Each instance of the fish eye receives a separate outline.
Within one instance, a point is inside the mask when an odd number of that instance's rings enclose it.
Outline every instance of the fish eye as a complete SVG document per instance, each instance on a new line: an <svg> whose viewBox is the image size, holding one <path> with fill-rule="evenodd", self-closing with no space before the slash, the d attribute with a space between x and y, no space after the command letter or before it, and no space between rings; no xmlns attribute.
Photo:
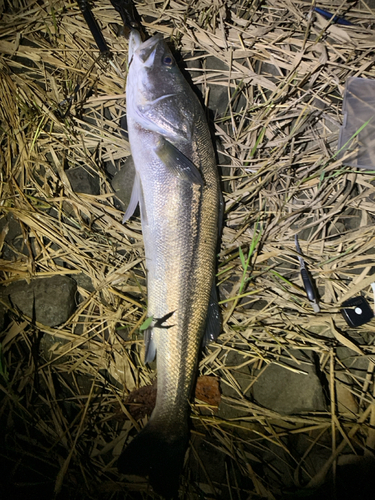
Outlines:
<svg viewBox="0 0 375 500"><path fill-rule="evenodd" d="M164 65L168 67L172 67L173 66L173 62L174 62L172 57L168 55L162 58L164 59L162 60L163 64Z"/></svg>

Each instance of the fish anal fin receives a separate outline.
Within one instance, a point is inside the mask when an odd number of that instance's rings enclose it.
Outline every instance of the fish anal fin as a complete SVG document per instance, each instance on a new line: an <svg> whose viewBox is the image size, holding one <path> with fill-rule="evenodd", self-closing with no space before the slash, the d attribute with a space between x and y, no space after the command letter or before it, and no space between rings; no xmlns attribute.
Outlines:
<svg viewBox="0 0 375 500"><path fill-rule="evenodd" d="M159 158L173 175L185 181L202 186L204 185L204 183L200 172L193 162L189 159L170 142L166 139L160 139L160 143L156 151L156 153Z"/></svg>
<svg viewBox="0 0 375 500"><path fill-rule="evenodd" d="M156 347L155 343L153 339L153 333L152 328L147 328L144 333L144 341L145 347L144 364L152 362L155 358L156 354Z"/></svg>
<svg viewBox="0 0 375 500"><path fill-rule="evenodd" d="M123 217L123 221L121 222L125 223L133 214L138 204L141 199L141 185L140 178L137 172L136 173L132 191L128 207L127 208Z"/></svg>

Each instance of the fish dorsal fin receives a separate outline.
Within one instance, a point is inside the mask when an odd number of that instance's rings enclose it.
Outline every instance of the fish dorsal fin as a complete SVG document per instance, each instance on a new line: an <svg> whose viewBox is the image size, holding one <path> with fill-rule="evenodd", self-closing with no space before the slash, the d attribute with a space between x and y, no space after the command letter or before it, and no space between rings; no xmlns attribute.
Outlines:
<svg viewBox="0 0 375 500"><path fill-rule="evenodd" d="M133 214L138 204L141 199L141 184L139 174L136 172L132 191L130 199L129 204L123 217L123 221L121 222L125 223Z"/></svg>
<svg viewBox="0 0 375 500"><path fill-rule="evenodd" d="M156 151L157 155L171 173L182 180L202 186L204 185L204 183L200 172L193 162L189 159L170 142L166 139L162 138Z"/></svg>
<svg viewBox="0 0 375 500"><path fill-rule="evenodd" d="M217 293L216 284L214 280L211 290L209 305L207 314L206 327L205 333L203 337L203 346L205 346L211 342L216 340L220 334L221 328L221 324Z"/></svg>

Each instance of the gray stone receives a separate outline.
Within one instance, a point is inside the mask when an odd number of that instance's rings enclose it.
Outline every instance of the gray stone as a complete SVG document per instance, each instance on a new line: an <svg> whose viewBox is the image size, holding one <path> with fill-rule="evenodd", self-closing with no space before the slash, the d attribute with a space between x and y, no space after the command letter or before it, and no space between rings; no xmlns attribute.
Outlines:
<svg viewBox="0 0 375 500"><path fill-rule="evenodd" d="M292 414L315 411L322 411L326 410L326 406L321 384L313 365L308 363L303 363L299 365L291 360L283 363L308 373L306 375L297 373L275 364L270 364L260 376L253 386L253 396L257 403L265 407L283 414ZM297 354L293 352L294 357Z"/></svg>
<svg viewBox="0 0 375 500"><path fill-rule="evenodd" d="M213 83L209 85L209 92L208 107L219 115L223 115L228 107L228 92L227 85L217 85ZM220 73L224 71L228 71L228 65L219 59L215 57L208 57L205 62L206 70L212 70L217 71L219 78L221 75Z"/></svg>
<svg viewBox="0 0 375 500"><path fill-rule="evenodd" d="M116 175L119 169L119 165L126 161L124 160L118 159L120 160L115 160L114 162L110 161L105 162L104 165L104 169L109 179Z"/></svg>
<svg viewBox="0 0 375 500"><path fill-rule="evenodd" d="M69 169L65 172L70 182L72 188L74 192L79 193L83 193L95 195L100 195L100 181L99 176L95 174L83 167L79 166L74 168Z"/></svg>
<svg viewBox="0 0 375 500"><path fill-rule="evenodd" d="M257 74L263 75L272 76L277 77L269 80L276 82L279 78L284 76L280 70L277 66L268 62L262 61L256 61L255 66L255 70Z"/></svg>
<svg viewBox="0 0 375 500"><path fill-rule="evenodd" d="M133 160L130 155L124 162L122 167L112 179L111 184L117 198L120 202L120 209L126 210L130 200L134 182L135 173L135 169Z"/></svg>
<svg viewBox="0 0 375 500"><path fill-rule="evenodd" d="M310 333L313 337L319 336L317 337L334 338L330 325L325 323L321 323L323 324L308 325L308 330L306 330L306 332L309 336ZM319 290L318 296L321 297L323 293L324 290Z"/></svg>
<svg viewBox="0 0 375 500"><path fill-rule="evenodd" d="M357 398L353 394L352 390L353 382L352 378L347 374L336 369L335 374L337 381L335 385L337 406L338 411L341 416L345 415L347 417L352 418L356 418L359 410Z"/></svg>
<svg viewBox="0 0 375 500"><path fill-rule="evenodd" d="M179 65L182 69L184 75L188 82L202 102L202 88L203 86L200 82L198 85L194 84L193 79L202 75L202 58L198 57L203 53L197 51L191 54L186 55L181 65ZM183 70L186 68L186 71Z"/></svg>
<svg viewBox="0 0 375 500"><path fill-rule="evenodd" d="M17 251L25 255L29 253L22 236L22 230L20 225L17 219L13 216L14 215L10 213L3 217L0 221L0 234L4 229L6 232L4 243L1 254L3 259L11 261L17 258Z"/></svg>
<svg viewBox="0 0 375 500"><path fill-rule="evenodd" d="M340 236L345 233L346 230L345 226L342 222L338 221L334 222L333 221L330 225L328 232L329 236Z"/></svg>
<svg viewBox="0 0 375 500"><path fill-rule="evenodd" d="M226 357L225 362L226 369L230 371L231 375L235 378L241 392L245 392L249 386L252 379L250 372L249 366L246 365L239 368L236 368L246 362L247 358L237 351L229 351ZM218 416L224 419L228 419L239 418L248 415L248 409L244 407L235 407L228 401L222 398L218 410ZM222 378L220 382L220 387L222 395L230 398L237 399L239 398L239 394L231 384L227 382Z"/></svg>
<svg viewBox="0 0 375 500"><path fill-rule="evenodd" d="M61 324L68 320L75 308L75 297L77 289L76 282L71 278L64 276L54 276L50 278L33 279L29 285L26 281L19 281L6 286L0 287L0 297L11 305L15 306L24 314L47 326L56 326Z"/></svg>
<svg viewBox="0 0 375 500"><path fill-rule="evenodd" d="M60 356L56 351L62 346L68 343L68 340L57 337L53 334L45 333L40 341L39 348L40 352L45 360L49 361L56 360L56 364L61 364L67 361L67 356Z"/></svg>
<svg viewBox="0 0 375 500"><path fill-rule="evenodd" d="M304 215L303 226L300 226L300 222L299 220L298 224L293 224L293 229L299 230L298 234L298 238L301 244L302 241L309 241L311 234L315 232L317 227L309 225L314 222L314 218L312 217L305 217Z"/></svg>
<svg viewBox="0 0 375 500"><path fill-rule="evenodd" d="M0 331L1 333L4 329L6 321L6 311L7 311L4 305L0 303Z"/></svg>
<svg viewBox="0 0 375 500"><path fill-rule="evenodd" d="M349 230L356 231L360 227L362 216L362 211L357 209L351 208L349 208L344 210L340 216L339 221L343 223L346 229L346 230L351 231Z"/></svg>
<svg viewBox="0 0 375 500"><path fill-rule="evenodd" d="M268 486L274 492L281 494L281 489L290 488L294 486L294 482L292 474L293 469L289 453L283 448L277 444L270 442L266 442L263 449L259 454L264 465L263 470L264 477ZM280 438L286 448L287 444L285 438Z"/></svg>
<svg viewBox="0 0 375 500"><path fill-rule="evenodd" d="M204 438L198 435L194 435L192 439L194 447L198 455L190 454L189 459L189 468L197 483L205 483L207 480L207 474L211 481L212 481L220 484L225 473L225 461L226 455L216 448L214 441L211 445L209 437ZM199 461L197 460L196 456L199 456ZM201 467L203 463L204 468Z"/></svg>
<svg viewBox="0 0 375 500"><path fill-rule="evenodd" d="M59 267L64 268L66 267L66 262L63 258L54 256L53 260L54 264ZM57 256L58 255L61 248L59 245L53 242L52 242L50 248L55 251L56 251ZM50 214L55 217L59 216L58 215L56 210L52 215L51 210Z"/></svg>
<svg viewBox="0 0 375 500"><path fill-rule="evenodd" d="M308 434L289 435L288 438L287 448L295 458L296 463L299 463L298 473L298 480L300 484L305 484L320 471L331 455L330 443L325 436L321 436L315 447L311 446L312 442L317 439L321 431L320 429L318 430L313 430ZM303 461L301 463L301 457L304 457Z"/></svg>
<svg viewBox="0 0 375 500"><path fill-rule="evenodd" d="M227 166L231 165L232 162L230 157L228 155L224 154L225 150L220 140L216 138L215 145L219 175L221 182L222 190L223 192L232 193L232 188L231 181L228 176L228 170Z"/></svg>
<svg viewBox="0 0 375 500"><path fill-rule="evenodd" d="M337 499L344 500L350 499L371 500L374 498L374 481L375 459L372 449L366 449L363 455L345 454L338 457L337 478Z"/></svg>
<svg viewBox="0 0 375 500"><path fill-rule="evenodd" d="M243 355L239 351L230 350L227 355L225 361L226 370L230 370L231 374L236 380L242 392L246 391L252 379L248 365L242 366L249 358ZM231 397L238 397L238 393L236 390L226 383L222 382L221 390L223 395Z"/></svg>
<svg viewBox="0 0 375 500"><path fill-rule="evenodd" d="M222 399L219 406L217 414L218 417L223 419L225 420L238 419L247 415L248 415L249 411L245 409L236 408L226 401ZM223 387L222 384L221 387Z"/></svg>
<svg viewBox="0 0 375 500"><path fill-rule="evenodd" d="M367 374L369 366L369 360L366 356L362 356L359 354L344 346L338 346L336 349L336 354L339 359L353 375L360 379L364 380Z"/></svg>
<svg viewBox="0 0 375 500"><path fill-rule="evenodd" d="M74 275L74 279L79 287L83 288L89 292L93 292L95 289L92 282L91 278L87 275L83 273L79 274Z"/></svg>

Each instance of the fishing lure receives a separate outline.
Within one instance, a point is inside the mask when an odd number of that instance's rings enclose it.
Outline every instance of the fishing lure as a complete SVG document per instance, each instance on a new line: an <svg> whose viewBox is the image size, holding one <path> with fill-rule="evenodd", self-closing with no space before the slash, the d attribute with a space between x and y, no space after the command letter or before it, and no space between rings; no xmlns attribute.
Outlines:
<svg viewBox="0 0 375 500"><path fill-rule="evenodd" d="M313 283L304 261L299 243L297 233L295 236L295 243L297 251L300 264L300 270L305 290L310 303L315 313L320 313L320 308Z"/></svg>

